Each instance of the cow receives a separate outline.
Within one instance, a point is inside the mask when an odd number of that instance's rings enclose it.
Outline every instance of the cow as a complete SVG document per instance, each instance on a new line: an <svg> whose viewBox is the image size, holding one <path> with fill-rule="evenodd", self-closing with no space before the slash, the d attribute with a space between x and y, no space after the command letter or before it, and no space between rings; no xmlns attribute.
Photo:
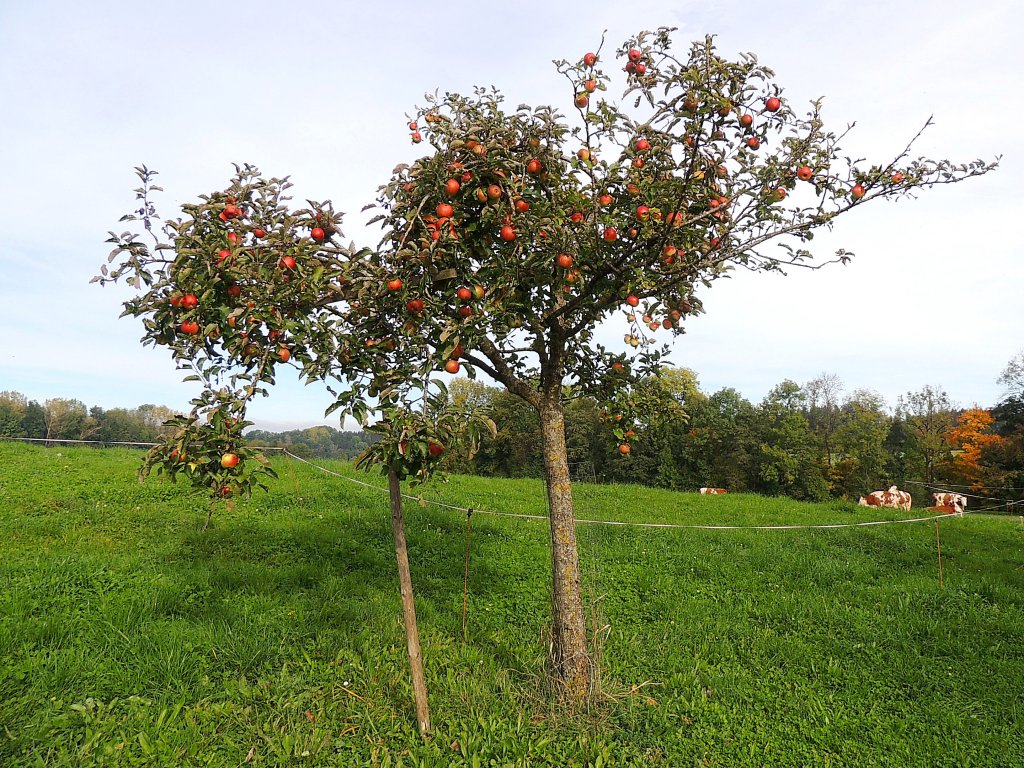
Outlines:
<svg viewBox="0 0 1024 768"><path fill-rule="evenodd" d="M960 494L948 492L938 492L932 494L933 506L931 509L949 514L963 514L967 506L967 500L966 496Z"/></svg>
<svg viewBox="0 0 1024 768"><path fill-rule="evenodd" d="M859 498L858 504L862 506L875 507L887 507L910 511L912 500L911 494L905 491L898 490L897 486L893 485L887 491L875 491Z"/></svg>
<svg viewBox="0 0 1024 768"><path fill-rule="evenodd" d="M699 489L700 494L705 495L713 495L726 494L727 490L723 488L703 487Z"/></svg>

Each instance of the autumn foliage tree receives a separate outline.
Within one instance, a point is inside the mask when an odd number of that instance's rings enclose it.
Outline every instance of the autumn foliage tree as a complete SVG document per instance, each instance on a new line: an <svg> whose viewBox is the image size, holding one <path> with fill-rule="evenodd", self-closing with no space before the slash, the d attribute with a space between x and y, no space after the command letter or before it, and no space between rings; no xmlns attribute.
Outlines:
<svg viewBox="0 0 1024 768"><path fill-rule="evenodd" d="M718 54L710 36L680 55L673 49L670 29L635 36L614 52L599 50L555 65L566 83L570 108L508 106L493 88L432 98L408 121L411 141L430 150L398 166L375 200L384 237L373 250L339 244L339 216L326 202L291 211L285 204L286 179L264 179L251 167L241 168L229 187L184 207L184 218L166 224L167 241L151 248L133 233L112 236L118 265L106 279L130 277L143 292L125 308L146 323L146 341L165 345L215 392L198 404L197 418L183 422L177 457L196 436L235 448L246 401L269 385L279 364L299 365L307 377L333 382L337 411L376 422L385 435L367 459L424 478L464 417L439 421L437 372L486 374L538 414L550 513L552 572L552 672L566 701L582 700L591 680L565 434L565 404L575 396L595 399L623 456L630 452L630 435L645 421L636 385L658 369L667 348L657 340L682 334L687 319L703 310L698 291L734 270L775 271L849 260L846 251L816 263L806 247L816 231L857 206L986 173L995 164L978 161L963 165L910 156L911 145L880 162L856 161L842 154L839 135L825 129L818 102L797 108L753 55L732 62ZM220 472L204 454L199 475L212 487L250 487L244 475ZM623 345L606 346L598 329L620 323ZM149 186L142 185L139 220L150 229ZM166 471L178 471L168 446L153 459ZM200 425L199 412L214 413L210 428ZM609 97L610 88L623 89L620 100Z"/></svg>
<svg viewBox="0 0 1024 768"><path fill-rule="evenodd" d="M1001 480L998 469L985 460L987 454L1002 449L1006 439L994 433L995 420L987 409L973 408L965 411L957 418L956 424L947 431L945 436L947 441L954 450L949 464L956 479L968 485L975 491L980 491L987 485L995 484Z"/></svg>

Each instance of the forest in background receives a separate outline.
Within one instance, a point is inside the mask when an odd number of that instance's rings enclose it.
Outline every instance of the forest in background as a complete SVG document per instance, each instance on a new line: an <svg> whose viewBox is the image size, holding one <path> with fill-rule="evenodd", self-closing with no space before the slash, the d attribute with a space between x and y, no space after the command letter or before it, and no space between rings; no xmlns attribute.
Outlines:
<svg viewBox="0 0 1024 768"><path fill-rule="evenodd" d="M673 367L635 387L619 413L600 410L592 399L572 399L565 418L571 472L576 480L633 483L682 490L708 486L806 500L853 497L894 484L915 491L915 505L929 503L918 483L962 487L983 496L1018 499L1024 494L1024 355L1022 351L1008 363L998 381L1006 387L1006 397L991 407L958 408L940 386L927 385L888 404L878 393L863 389L848 390L838 377L827 373L802 384L785 379L756 404L731 388L704 393L693 370ZM0 437L17 438L92 440L105 443L158 441L173 410L149 404L130 409L89 407L79 400L56 398L39 403L17 392L0 392ZM488 476L539 477L543 471L539 422L534 411L509 392L462 377L450 382L449 401L459 407L471 401L487 409L498 428L497 437L485 440L475 457L455 445L444 457L446 471ZM279 433L251 429L246 437L256 445L284 447L305 458L353 459L376 440L373 434L319 426ZM632 426L624 441L614 437L613 428L622 420ZM628 440L629 456L618 449Z"/></svg>

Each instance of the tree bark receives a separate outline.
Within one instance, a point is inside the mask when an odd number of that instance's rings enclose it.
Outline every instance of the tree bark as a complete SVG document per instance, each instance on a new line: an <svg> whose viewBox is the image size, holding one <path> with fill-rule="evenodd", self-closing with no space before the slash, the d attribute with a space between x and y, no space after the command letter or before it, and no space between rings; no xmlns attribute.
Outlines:
<svg viewBox="0 0 1024 768"><path fill-rule="evenodd" d="M430 731L429 708L421 654L405 534L401 490L398 477L394 469L389 466L388 477L391 504L393 533L399 576L400 591L402 600L404 621L418 723L421 735L426 736Z"/></svg>
<svg viewBox="0 0 1024 768"><path fill-rule="evenodd" d="M591 660L587 649L586 626L582 597L571 485L568 468L563 407L557 399L545 398L539 409L542 433L546 485L549 503L553 583L552 603L553 617L553 638L551 661L561 698L572 706L582 703L588 693L591 680Z"/></svg>

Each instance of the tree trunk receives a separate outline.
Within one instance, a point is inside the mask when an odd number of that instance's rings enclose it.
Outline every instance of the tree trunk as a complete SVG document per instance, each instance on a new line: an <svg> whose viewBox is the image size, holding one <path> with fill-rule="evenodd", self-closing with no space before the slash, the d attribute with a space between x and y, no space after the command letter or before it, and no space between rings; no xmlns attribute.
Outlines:
<svg viewBox="0 0 1024 768"><path fill-rule="evenodd" d="M563 408L560 402L548 399L539 408L542 433L546 485L549 502L553 580L553 641L551 662L562 700L574 705L582 703L588 693L591 679L591 660L587 649L585 616L583 607L571 485L568 468Z"/></svg>
<svg viewBox="0 0 1024 768"><path fill-rule="evenodd" d="M393 468L389 467L388 476L392 515L392 524L398 568L404 620L418 724L421 735L426 736L430 730L429 706L427 696L414 602L413 590L409 565L405 535L401 490L398 477Z"/></svg>

